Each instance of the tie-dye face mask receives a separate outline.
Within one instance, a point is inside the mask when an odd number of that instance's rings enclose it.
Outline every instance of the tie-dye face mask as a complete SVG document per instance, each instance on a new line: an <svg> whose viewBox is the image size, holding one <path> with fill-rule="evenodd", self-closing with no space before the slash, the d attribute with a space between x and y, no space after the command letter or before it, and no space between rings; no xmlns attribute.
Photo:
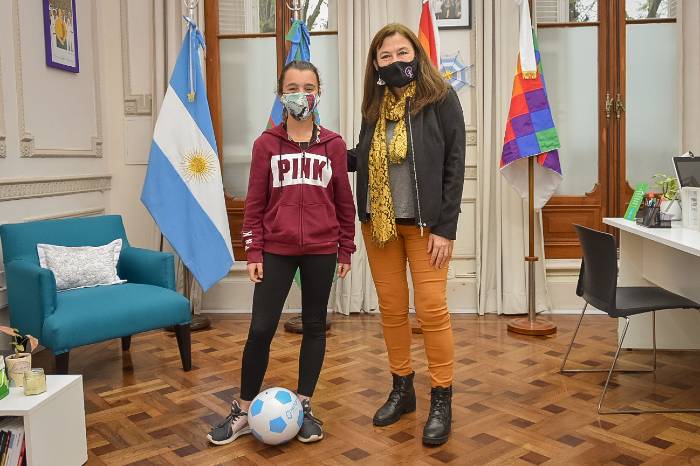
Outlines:
<svg viewBox="0 0 700 466"><path fill-rule="evenodd" d="M301 121L307 120L312 115L320 100L320 96L310 93L299 92L295 93L283 94L280 98L280 100L287 112L295 119Z"/></svg>

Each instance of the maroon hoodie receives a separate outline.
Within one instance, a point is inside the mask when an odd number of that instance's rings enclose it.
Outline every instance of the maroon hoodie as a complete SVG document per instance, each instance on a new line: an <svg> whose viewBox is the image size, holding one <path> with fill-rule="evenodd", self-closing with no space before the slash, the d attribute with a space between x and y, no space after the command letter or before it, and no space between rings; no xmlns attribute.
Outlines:
<svg viewBox="0 0 700 466"><path fill-rule="evenodd" d="M321 127L317 138L303 151L297 143L290 141L284 125L279 125L264 132L254 143L242 234L249 263L262 263L262 251L280 255L327 254L338 253L338 263L350 264L351 255L355 250L354 238L355 230L355 207L347 173L346 145L340 135Z"/></svg>

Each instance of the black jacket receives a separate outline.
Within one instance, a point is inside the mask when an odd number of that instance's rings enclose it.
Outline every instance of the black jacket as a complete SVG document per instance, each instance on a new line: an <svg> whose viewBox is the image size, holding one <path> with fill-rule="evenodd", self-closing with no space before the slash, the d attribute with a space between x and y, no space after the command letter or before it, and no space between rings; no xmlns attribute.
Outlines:
<svg viewBox="0 0 700 466"><path fill-rule="evenodd" d="M406 112L409 147L407 157L414 183L413 189L416 209L416 227L430 227L432 233L452 240L456 239L457 222L460 209L464 179L466 139L466 134L462 109L455 91L451 88L443 101L424 107L416 116L410 116L410 112ZM365 222L369 220L367 209L369 151L376 124L363 119L358 144L354 149L348 150L348 171L357 172L356 185L357 210L360 221ZM411 104L410 99L406 104L409 109Z"/></svg>

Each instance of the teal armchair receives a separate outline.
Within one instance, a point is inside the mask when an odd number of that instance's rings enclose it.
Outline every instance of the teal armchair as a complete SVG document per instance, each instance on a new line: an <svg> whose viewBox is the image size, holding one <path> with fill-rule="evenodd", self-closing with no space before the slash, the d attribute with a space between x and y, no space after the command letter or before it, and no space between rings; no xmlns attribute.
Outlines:
<svg viewBox="0 0 700 466"><path fill-rule="evenodd" d="M174 255L132 247L128 243L121 216L115 215L103 216L0 225L0 234L8 293L10 324L22 333L37 336L42 345L52 351L55 358L57 373L68 373L69 352L73 348L120 337L123 351L129 350L132 334L174 326L184 371L191 370L190 309L188 300L175 291ZM57 292L55 279L51 270L40 268L36 245L42 243L66 246L99 246L120 238L123 244L118 264L119 278L127 280L126 284L69 290Z"/></svg>

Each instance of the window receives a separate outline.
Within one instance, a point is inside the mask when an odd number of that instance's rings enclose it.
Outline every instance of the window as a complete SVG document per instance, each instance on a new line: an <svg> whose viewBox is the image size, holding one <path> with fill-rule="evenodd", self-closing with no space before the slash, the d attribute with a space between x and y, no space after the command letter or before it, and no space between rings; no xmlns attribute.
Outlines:
<svg viewBox="0 0 700 466"><path fill-rule="evenodd" d="M572 223L576 223L603 230L602 218L623 216L635 186L642 181L652 185L651 178L656 173L673 174L671 156L680 153L679 141L678 76L679 49L676 20L677 0L537 0L538 37L552 110L561 142L560 159L564 175L563 182L543 210L543 228L547 258L566 258L581 257Z"/></svg>
<svg viewBox="0 0 700 466"><path fill-rule="evenodd" d="M547 23L589 23L598 21L598 0L538 0L536 3L536 14L538 24Z"/></svg>
<svg viewBox="0 0 700 466"><path fill-rule="evenodd" d="M292 13L286 4L298 4L300 17L305 20L311 33L311 60L318 67L321 79L323 97L319 106L322 125L334 131L339 131L339 89L337 39L337 0L205 0L207 55L207 88L222 167L224 187L229 208L229 220L236 259L244 259L240 241L240 228L243 203L247 190L252 144L266 127L275 96L277 76L285 62L288 48L285 38L291 23Z"/></svg>
<svg viewBox="0 0 700 466"><path fill-rule="evenodd" d="M678 0L626 0L626 15L628 20L661 19L676 18L677 14Z"/></svg>

